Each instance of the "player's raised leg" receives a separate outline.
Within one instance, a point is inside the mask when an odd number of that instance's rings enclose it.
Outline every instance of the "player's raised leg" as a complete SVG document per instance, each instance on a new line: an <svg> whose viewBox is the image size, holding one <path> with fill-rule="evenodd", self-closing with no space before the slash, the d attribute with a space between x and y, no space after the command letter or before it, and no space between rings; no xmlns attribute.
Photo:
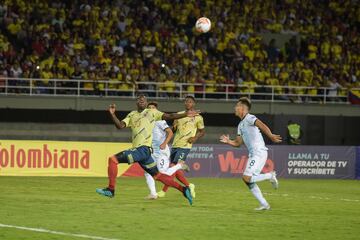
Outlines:
<svg viewBox="0 0 360 240"><path fill-rule="evenodd" d="M170 154L171 162L171 166L173 166L173 168L179 163L184 163L185 160L187 156L190 151L190 149L174 148L171 151L171 156ZM175 172L174 176L183 184L188 187L190 187L190 183L188 181L185 176L184 171L180 170L179 170ZM158 196L160 197L164 197L168 189L168 186L165 185L162 190L163 191L158 192ZM195 196L195 192L194 190L195 188L193 184L192 183L193 189L191 192L193 197Z"/></svg>
<svg viewBox="0 0 360 240"><path fill-rule="evenodd" d="M267 158L267 151L259 151L255 154L253 154L253 157L249 160L248 164L251 164L252 166L249 165L249 170L246 169L244 172L249 171L248 174L253 174L251 175L250 183L254 183L259 182L266 180L270 181L274 189L277 189L279 184L277 179L276 176L276 172L274 171L267 173L260 174L262 173L260 173L262 170L266 162ZM256 172L251 173L252 169L256 170L254 171Z"/></svg>
<svg viewBox="0 0 360 240"><path fill-rule="evenodd" d="M160 172L161 173L165 175L171 176L177 171L181 169L188 171L189 167L183 162L180 163L175 165L174 166L169 168L169 167L168 159L166 164L166 159L160 159L158 160L157 161L157 165ZM153 200L158 198L158 195L156 191L155 181L154 179L149 173L145 172L144 177L145 175L146 182L150 191L150 193L145 199ZM166 165L168 166L163 166Z"/></svg>
<svg viewBox="0 0 360 240"><path fill-rule="evenodd" d="M271 171L273 172L261 174L254 176L251 177L251 182L254 183L266 180L269 180L271 183L274 189L278 189L279 185L278 181L276 177L276 173L275 171Z"/></svg>
<svg viewBox="0 0 360 240"><path fill-rule="evenodd" d="M156 180L161 182L164 184L174 188L178 190L183 193L184 196L189 202L191 206L193 201L191 196L190 189L186 186L182 186L178 183L174 181L172 177L165 174L160 173L154 160L151 156L149 158L140 162L139 161L140 166Z"/></svg>
<svg viewBox="0 0 360 240"><path fill-rule="evenodd" d="M189 167L184 163L186 162L181 162L171 167L169 167L170 162L169 158L170 154L170 152L167 147L167 150L165 150L159 151L154 154L152 154L153 159L157 162L157 167L160 173L170 176L174 175L176 171L181 170L189 171ZM147 199L152 200L157 199L158 195L156 192L155 182L152 176L149 174L145 172L145 176L148 187L149 187L150 193L145 199Z"/></svg>
<svg viewBox="0 0 360 240"><path fill-rule="evenodd" d="M182 170L186 172L189 172L190 169L188 165L183 161L182 161L177 164L173 165L173 164L165 170L161 170L159 169L160 172L164 174L169 176L173 176L180 170Z"/></svg>

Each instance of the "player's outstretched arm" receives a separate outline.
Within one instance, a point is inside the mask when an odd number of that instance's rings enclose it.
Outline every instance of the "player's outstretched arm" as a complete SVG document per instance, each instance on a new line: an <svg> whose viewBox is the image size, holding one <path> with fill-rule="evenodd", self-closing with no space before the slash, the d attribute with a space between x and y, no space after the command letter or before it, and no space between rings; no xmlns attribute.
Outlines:
<svg viewBox="0 0 360 240"><path fill-rule="evenodd" d="M229 136L224 134L220 138L220 142L230 145L234 147L238 147L242 145L243 144L243 140L241 136L238 135L234 140L231 140Z"/></svg>
<svg viewBox="0 0 360 240"><path fill-rule="evenodd" d="M122 121L120 121L117 117L115 113L116 109L116 105L115 104L111 104L109 107L109 112L114 123L117 129L122 129L126 127L126 124Z"/></svg>
<svg viewBox="0 0 360 240"><path fill-rule="evenodd" d="M183 113L165 113L162 115L162 119L165 120L173 120L182 118L187 117L194 117L200 114L200 111L198 110L190 110Z"/></svg>
<svg viewBox="0 0 360 240"><path fill-rule="evenodd" d="M255 122L255 126L257 126L271 141L275 143L279 143L282 142L282 139L280 135L273 134L267 125L262 122L261 120L257 119Z"/></svg>

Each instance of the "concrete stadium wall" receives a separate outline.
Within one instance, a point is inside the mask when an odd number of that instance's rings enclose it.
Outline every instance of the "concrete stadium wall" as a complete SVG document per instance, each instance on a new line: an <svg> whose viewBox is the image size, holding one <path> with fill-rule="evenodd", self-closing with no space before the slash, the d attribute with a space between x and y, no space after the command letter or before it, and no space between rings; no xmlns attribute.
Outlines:
<svg viewBox="0 0 360 240"><path fill-rule="evenodd" d="M18 114L24 118L17 117L17 121L0 121L0 139L29 140L54 140L77 141L93 141L116 142L129 142L131 135L130 130L126 129L120 131L116 130L106 112L95 113L93 118L99 118L100 122L104 120L107 123L90 123L82 122L82 117L87 118L85 113L75 111L76 115L80 115L80 119L72 119L74 114L65 112L59 114L64 118L74 120L74 123L56 121L56 115L52 122L36 121L38 122L23 122L26 118L26 114ZM360 117L329 117L309 116L287 115L266 115L260 114L256 115L271 128L273 132L281 135L284 139L284 144L286 144L287 129L286 129L288 121L292 120L300 124L303 132L302 144L307 145L349 145L360 146ZM239 121L235 116L225 116L218 120L215 115L209 116L204 116L206 129L206 135L198 143L211 144L218 143L219 136L222 134L236 135L236 126ZM47 119L49 119L48 115L54 115L46 111L42 114ZM264 138L267 144L271 144L268 139ZM126 114L120 114L119 119ZM93 113L89 112L91 117Z"/></svg>
<svg viewBox="0 0 360 240"><path fill-rule="evenodd" d="M107 106L114 101L120 110L118 114L119 118L124 117L128 111L133 110L135 106L135 100L124 98L108 98L90 97L86 98L60 97L54 97L0 96L0 139L60 140L87 141L126 142L130 140L130 134L128 130L116 131L106 111ZM300 124L303 132L302 144L309 145L349 145L360 146L360 107L351 105L329 104L325 105L313 104L294 104L286 103L254 102L252 111L275 132L286 138L287 133L286 129L289 119ZM197 108L202 110L206 127L206 137L198 143L217 143L219 135L225 133L235 135L239 119L232 114L235 102L205 101L199 100ZM172 112L182 110L184 103L180 100L159 100L161 110Z"/></svg>
<svg viewBox="0 0 360 240"><path fill-rule="evenodd" d="M71 124L57 123L53 124L47 123L22 123L0 122L0 139L25 140L49 140L72 141L84 141L107 142L131 142L131 133L130 129L117 130L112 124ZM206 126L206 137L200 140L199 143L217 143L219 138L219 134L226 133L235 133L236 128L222 127L216 127Z"/></svg>
<svg viewBox="0 0 360 240"><path fill-rule="evenodd" d="M78 110L105 110L110 103L116 103L119 109L123 111L129 111L134 109L136 100L127 98L93 97L57 97L31 96L0 96L0 109L53 109ZM334 116L360 116L360 106L337 104L324 104L280 103L276 103L265 101L263 102L254 102L252 112L256 114L268 114L301 115ZM206 113L224 113L229 114L233 113L233 109L235 101L208 101L198 100L197 103L197 108ZM168 99L164 100L158 100L160 109L164 111L178 111L183 109L183 101L176 99Z"/></svg>

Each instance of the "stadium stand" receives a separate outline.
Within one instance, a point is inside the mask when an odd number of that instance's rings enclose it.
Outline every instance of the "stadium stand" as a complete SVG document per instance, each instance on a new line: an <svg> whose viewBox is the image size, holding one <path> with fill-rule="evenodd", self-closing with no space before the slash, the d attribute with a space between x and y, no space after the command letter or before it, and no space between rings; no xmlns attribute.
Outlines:
<svg viewBox="0 0 360 240"><path fill-rule="evenodd" d="M296 101L301 95L303 101L325 92L336 101L346 101L350 88L360 88L360 4L356 1L318 0L238 1L234 0L218 1L171 1L159 0L149 1L131 0L127 1L73 0L62 1L32 0L6 0L0 2L0 92L6 91L1 86L7 85L7 93L26 93L30 90L20 87L30 85L40 87L35 93L44 94L53 94L53 88L56 84L58 94L76 94L77 82L66 79L89 80L81 83L81 94L90 95L106 95L117 95L128 96L135 87L137 91L147 91L149 96L154 96L154 90L162 91L160 97L176 97L177 84L181 82L183 90L189 93L204 91L208 97L220 98L217 92L248 94L275 92L277 99ZM213 28L208 34L197 34L192 26L199 16L208 16L214 24ZM291 36L284 44L279 44L276 37L267 42L263 37L267 33ZM30 82L16 78L26 78L42 79ZM291 87L273 87L269 90L266 86L287 86ZM48 79L59 79L54 82ZM223 83L228 85L225 90ZM300 86L308 88L295 88Z"/></svg>

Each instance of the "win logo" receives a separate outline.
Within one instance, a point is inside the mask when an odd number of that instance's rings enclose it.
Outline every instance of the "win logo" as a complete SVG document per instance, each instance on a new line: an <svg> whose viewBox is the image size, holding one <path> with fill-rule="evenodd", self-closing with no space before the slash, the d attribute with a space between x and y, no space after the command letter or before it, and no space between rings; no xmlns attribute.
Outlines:
<svg viewBox="0 0 360 240"><path fill-rule="evenodd" d="M248 160L248 156L244 155L242 155L238 158L235 157L233 151L228 151L224 154L219 154L218 157L219 164L221 173L241 174L244 172ZM263 173L271 172L274 168L274 164L272 160L268 158L263 169L262 170Z"/></svg>

